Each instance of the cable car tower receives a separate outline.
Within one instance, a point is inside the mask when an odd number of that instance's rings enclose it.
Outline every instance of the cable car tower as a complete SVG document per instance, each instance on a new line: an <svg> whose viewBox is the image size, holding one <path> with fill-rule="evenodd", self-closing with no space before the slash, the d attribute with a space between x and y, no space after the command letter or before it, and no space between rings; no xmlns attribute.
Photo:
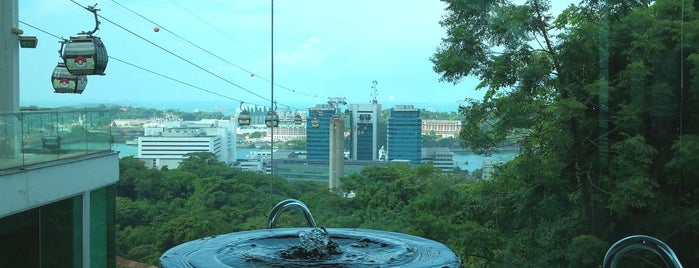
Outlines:
<svg viewBox="0 0 699 268"><path fill-rule="evenodd" d="M95 26L92 31L84 31L77 34L77 36L71 36L70 39L60 41L61 47L58 52L62 60L55 68L52 75L52 83L56 93L74 93L81 94L85 88L87 81L87 75L103 75L108 62L108 55L105 46L99 37L93 35L99 28L99 23L97 12L100 10L95 8L96 5L83 7L94 14Z"/></svg>

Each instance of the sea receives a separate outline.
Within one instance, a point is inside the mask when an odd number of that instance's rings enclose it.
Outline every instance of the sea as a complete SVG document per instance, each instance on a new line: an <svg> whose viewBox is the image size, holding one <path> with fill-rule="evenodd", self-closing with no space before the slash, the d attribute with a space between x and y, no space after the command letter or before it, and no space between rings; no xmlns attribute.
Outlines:
<svg viewBox="0 0 699 268"><path fill-rule="evenodd" d="M493 161L508 160L514 158L517 154L515 151L510 151L495 153L489 156L480 155L467 151L454 151L453 159L457 167L458 167L462 170L466 170L472 172L483 167L484 161ZM129 145L122 143L112 143L112 151L119 151L119 157L122 158L128 156L137 156L137 145ZM237 148L236 155L238 159L245 159L252 152L258 151L265 152L269 152L269 149L241 148ZM296 150L284 149L279 149L274 152L275 159L280 158L285 158L287 155Z"/></svg>

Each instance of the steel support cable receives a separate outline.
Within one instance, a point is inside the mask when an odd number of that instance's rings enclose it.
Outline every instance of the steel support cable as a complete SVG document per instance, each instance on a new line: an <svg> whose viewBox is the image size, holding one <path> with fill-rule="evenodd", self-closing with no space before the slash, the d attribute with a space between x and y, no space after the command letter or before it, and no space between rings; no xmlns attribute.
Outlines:
<svg viewBox="0 0 699 268"><path fill-rule="evenodd" d="M230 84L247 92L264 100L270 101L269 99L254 92L231 81L219 75L214 73L199 65L159 45L136 33L107 18L99 14L98 17L107 21L127 32L168 53L188 63L193 66L218 78ZM72 0L70 1L83 8L87 8Z"/></svg>
<svg viewBox="0 0 699 268"><path fill-rule="evenodd" d="M255 77L269 83L273 81L264 77L258 75L254 72L236 64L231 62L208 50L192 42L150 19L131 9L114 0L111 1L132 13L141 18L157 26L161 29L171 34L177 38L202 51L226 63L254 76ZM317 97L317 94L313 95L298 91L282 85L275 83L275 87L276 86L283 88L293 93L296 93L304 95L308 97ZM196 18L203 21L208 25L220 32L223 32L217 28L213 26L182 6L178 4L171 0L174 3L189 13ZM234 41L240 43L240 42L234 39Z"/></svg>
<svg viewBox="0 0 699 268"><path fill-rule="evenodd" d="M184 81L177 79L171 77L143 67L134 64L124 60L117 58L113 56L109 56L109 58L121 62L130 66L141 70L176 82L206 92L220 97L238 102L244 102L241 100L237 99L223 95L214 91L203 88ZM44 30L21 20L19 22L29 27L60 40L64 40L64 38ZM249 103L255 105L264 106L264 105L253 103Z"/></svg>
<svg viewBox="0 0 699 268"><path fill-rule="evenodd" d="M192 84L184 81L173 78L168 76L136 65L112 56L109 56L109 58L121 62L130 66L150 73L159 76L179 83L214 95L231 100L238 102L244 102L244 101L230 97L224 95ZM256 105L260 104L250 103Z"/></svg>

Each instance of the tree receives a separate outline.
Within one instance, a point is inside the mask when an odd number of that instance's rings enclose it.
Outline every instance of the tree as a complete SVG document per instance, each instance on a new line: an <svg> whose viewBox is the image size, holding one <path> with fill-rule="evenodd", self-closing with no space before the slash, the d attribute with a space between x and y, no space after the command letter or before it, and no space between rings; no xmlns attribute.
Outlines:
<svg viewBox="0 0 699 268"><path fill-rule="evenodd" d="M696 167L685 167L687 171L678 172L677 164L688 158L684 152L699 132L696 107L699 94L698 36L686 34L699 27L693 1L605 1L587 0L569 7L556 17L551 14L549 2L541 0L516 1L471 1L445 0L447 13L441 24L448 32L431 61L444 82L458 83L467 76L477 76L481 81L476 89L486 91L482 100L470 100L459 109L465 119L460 138L475 151L487 154L515 132L522 143L522 154L514 161L505 167L495 179L516 182L502 189L523 193L501 200L517 200L515 207L501 206L512 212L512 222L499 230L514 238L506 243L502 260L536 263L541 266L582 266L590 259L580 241L605 241L610 244L623 236L638 233L653 234L670 240L678 248L684 263L699 264L699 260L689 249L699 240L694 221L678 215L699 213L696 195L685 194L699 190L697 179L687 179L686 175L695 173ZM534 237L537 247L522 247Z"/></svg>

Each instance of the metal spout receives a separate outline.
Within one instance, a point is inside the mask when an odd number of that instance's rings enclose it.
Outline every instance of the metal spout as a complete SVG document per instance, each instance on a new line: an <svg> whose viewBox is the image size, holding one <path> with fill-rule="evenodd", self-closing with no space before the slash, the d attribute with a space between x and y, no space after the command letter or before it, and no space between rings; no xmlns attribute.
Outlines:
<svg viewBox="0 0 699 268"><path fill-rule="evenodd" d="M643 249L651 251L661 258L667 267L681 268L683 267L675 253L667 244L656 238L644 235L634 235L621 239L611 246L605 255L604 259L603 268L612 268L616 267L618 260L624 255L629 252Z"/></svg>
<svg viewBox="0 0 699 268"><path fill-rule="evenodd" d="M303 214L309 227L316 227L316 223L312 216L310 211L306 205L302 202L298 200L294 199L286 199L276 204L272 209L268 218L267 223L267 229L275 228L277 218L283 211L289 208L294 208L301 211Z"/></svg>

